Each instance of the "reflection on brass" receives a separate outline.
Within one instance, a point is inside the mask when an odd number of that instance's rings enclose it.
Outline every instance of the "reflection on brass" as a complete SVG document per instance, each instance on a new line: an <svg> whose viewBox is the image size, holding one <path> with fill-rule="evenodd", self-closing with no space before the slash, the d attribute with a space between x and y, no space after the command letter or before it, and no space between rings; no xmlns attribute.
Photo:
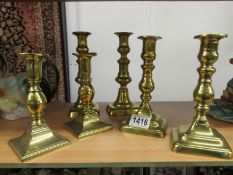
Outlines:
<svg viewBox="0 0 233 175"><path fill-rule="evenodd" d="M213 100L214 96L214 92L211 83L211 78L216 69L212 65L217 61L218 57L218 46L219 40L228 36L225 34L207 34L203 35L200 35L193 37L201 41L200 51L198 55L198 59L202 65L197 69L199 73L199 79L198 84L194 91L193 95L196 102L195 108L196 114L191 124L182 126L178 128L173 129L171 137L171 146L173 151L178 152L187 152L195 154L203 154L225 158L232 158L232 152L230 147L224 137L215 129L210 126L207 119L206 115L209 110L208 104Z"/></svg>
<svg viewBox="0 0 233 175"><path fill-rule="evenodd" d="M21 53L20 55L26 62L26 72L28 81L30 86L29 91L26 102L27 107L29 111L32 115L32 123L28 126L23 135L17 138L10 140L9 144L17 154L21 160L21 161L25 161L31 159L40 155L59 148L69 144L69 141L63 137L57 134L49 128L45 121L42 118L47 101L45 96L41 90L40 85L42 70L41 68L42 66L41 60L43 56L41 54L29 53Z"/></svg>
<svg viewBox="0 0 233 175"><path fill-rule="evenodd" d="M167 129L167 124L166 120L162 118L158 115L154 113L149 103L151 99L152 98L150 94L154 89L154 83L152 77L152 72L155 66L154 67L153 62L155 59L156 55L155 51L156 41L162 37L156 36L140 36L139 39L142 39L143 43L143 50L141 56L143 60L143 65L141 66L143 70L143 73L142 78L140 82L139 87L142 93L140 97L142 101L136 114L141 115L142 115L149 118L151 117L151 121L148 129L142 128L137 127L129 125L129 121L123 123L123 125L121 128L122 131L136 134L152 136L159 137L165 137L166 127Z"/></svg>
<svg viewBox="0 0 233 175"><path fill-rule="evenodd" d="M128 43L128 40L129 36L133 33L127 32L117 32L114 34L118 35L119 39L119 44L118 51L121 55L121 57L118 61L119 65L119 72L117 78L116 76L116 81L121 85L119 89L117 98L115 102L108 105L106 109L109 115L113 116L130 115L133 113L137 112L138 108L138 106L130 101L127 85L127 84L131 82L131 79L129 75L128 69L128 65L130 62L127 56L130 50Z"/></svg>
<svg viewBox="0 0 233 175"><path fill-rule="evenodd" d="M99 120L99 115L100 117L98 105L93 103L92 101L94 97L94 89L91 83L91 58L97 54L95 53L74 53L75 56L78 57L78 61L80 76L77 77L76 80L80 85L78 93L78 99L71 110L70 111L70 115L71 121L64 123L65 127L71 131L74 135L80 138L88 136L108 130L112 128L112 126L104 123Z"/></svg>

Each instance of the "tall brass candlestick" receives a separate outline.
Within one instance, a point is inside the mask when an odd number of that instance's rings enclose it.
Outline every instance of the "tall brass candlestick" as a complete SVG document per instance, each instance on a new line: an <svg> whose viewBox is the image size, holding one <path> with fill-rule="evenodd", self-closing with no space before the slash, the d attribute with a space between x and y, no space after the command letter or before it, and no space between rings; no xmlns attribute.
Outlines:
<svg viewBox="0 0 233 175"><path fill-rule="evenodd" d="M71 120L70 122L64 123L65 127L71 131L74 135L80 138L82 138L88 136L108 130L112 128L112 126L104 123L99 120L100 112L99 114L99 109L97 104L93 104L92 99L93 101L95 91L91 83L91 58L97 54L95 53L86 53L82 54L78 53L74 53L73 55L77 56L79 61L78 61L80 72L80 77L77 77L76 81L80 84L79 90L78 93L78 99L81 100L77 103L76 103L74 107L75 111L72 111Z"/></svg>
<svg viewBox="0 0 233 175"><path fill-rule="evenodd" d="M44 114L44 110L46 106L47 100L40 87L40 83L42 74L42 65L41 60L44 55L32 53L21 53L20 55L26 62L26 71L28 82L30 87L26 102L26 105L29 111L32 115L32 123L28 126L23 135L17 138L10 140L9 144L13 149L22 161L25 161L31 159L40 155L59 148L68 144L70 142L63 137L57 134L49 128L45 121L41 118Z"/></svg>
<svg viewBox="0 0 233 175"><path fill-rule="evenodd" d="M156 55L155 51L156 41L162 37L156 36L140 36L139 39L142 39L143 43L143 50L141 56L143 60L143 65L141 66L143 70L143 73L142 78L140 82L139 87L142 93L140 97L142 101L136 114L140 116L144 116L144 117L149 119L150 117L150 124L148 128L144 128L133 126L129 124L130 121L125 122L121 128L122 131L137 134L152 136L159 137L164 137L165 135L166 130L167 126L166 120L161 118L160 116L154 113L149 103L151 99L152 98L150 94L154 89L154 83L152 77L152 72L155 66L154 67L153 62L155 59Z"/></svg>
<svg viewBox="0 0 233 175"><path fill-rule="evenodd" d="M129 54L130 49L128 44L128 40L129 36L133 33L127 32L117 32L115 33L119 38L119 44L118 51L121 55L121 57L118 61L119 65L119 72L117 78L116 76L116 81L121 85L119 89L117 98L115 102L108 105L106 109L109 115L114 116L126 115L130 115L133 113L137 112L138 108L138 106L130 101L127 85L127 84L131 82L131 79L129 75L128 69L128 65L130 61L127 57L128 52Z"/></svg>
<svg viewBox="0 0 233 175"><path fill-rule="evenodd" d="M198 55L198 59L202 65L197 69L199 73L199 79L198 84L194 91L193 95L196 102L195 108L196 114L191 124L182 126L178 128L173 129L171 137L171 146L173 151L178 152L187 152L195 154L203 154L225 158L232 158L232 152L230 147L223 136L215 129L210 126L208 121L206 115L209 110L208 104L213 100L214 96L214 92L212 88L211 82L212 82L211 78L213 74L216 70L212 65L218 60L218 48L219 40L228 36L225 34L207 34L203 35L200 35L193 37L201 41L200 51Z"/></svg>
<svg viewBox="0 0 233 175"><path fill-rule="evenodd" d="M73 32L73 36L74 35L77 37L78 43L76 50L78 54L84 54L89 52L89 50L87 42L87 38L91 33L83 31L76 31L78 32ZM81 100L78 95L78 98L74 105L70 108L69 114L71 118L72 118L76 117L77 113L76 111L78 111L75 109L82 106L82 104ZM82 68L81 64L78 63L80 62L79 57L76 62L77 62L79 66L77 76L75 80L78 82L82 81ZM98 106L95 107L98 108Z"/></svg>

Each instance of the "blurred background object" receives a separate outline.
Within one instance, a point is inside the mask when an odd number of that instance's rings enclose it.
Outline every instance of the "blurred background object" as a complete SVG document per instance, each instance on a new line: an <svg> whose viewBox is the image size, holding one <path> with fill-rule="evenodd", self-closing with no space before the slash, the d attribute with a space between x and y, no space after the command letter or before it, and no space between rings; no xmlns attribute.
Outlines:
<svg viewBox="0 0 233 175"><path fill-rule="evenodd" d="M0 53L5 56L5 60L1 59L0 66L0 76L4 76L2 72L7 72L9 76L17 76L18 73L25 72L25 67L18 54L22 52L35 53L45 53L45 60L50 62L56 66L59 72L54 73L53 69L49 68L43 71L46 72L46 76L52 85L54 90L53 84L57 82L56 75L58 73L60 78L60 82L56 92L50 100L54 102L64 102L69 100L69 94L68 96L69 89L65 86L69 85L66 78L67 74L66 67L66 62L65 49L66 43L64 39L66 35L62 32L65 28L65 21L63 24L64 12L62 9L62 3L49 1L45 2L12 2L14 1L8 2L0 2ZM5 70L7 63L8 70ZM50 64L46 67L51 67Z"/></svg>
<svg viewBox="0 0 233 175"><path fill-rule="evenodd" d="M223 89L223 94L220 99L214 99L214 105L210 106L210 111L207 113L211 116L217 119L229 122L233 122L233 77L227 84L227 85L224 91ZM233 64L233 58L230 59L230 64Z"/></svg>
<svg viewBox="0 0 233 175"><path fill-rule="evenodd" d="M5 119L10 120L14 120L20 118L29 116L29 114L26 107L25 106L25 102L28 89L28 83L26 77L26 73L24 72L19 73L16 75L7 76L7 73L8 67L3 56L1 54L0 61L0 67L2 67L5 69L1 69L0 84L0 116ZM44 61L42 64L43 70L42 78L40 83L42 91L43 91L47 99L48 104L49 103L55 95L58 88L59 82L60 79L58 70L55 64L52 63L48 61ZM47 72L51 72L49 74L54 76L48 76Z"/></svg>

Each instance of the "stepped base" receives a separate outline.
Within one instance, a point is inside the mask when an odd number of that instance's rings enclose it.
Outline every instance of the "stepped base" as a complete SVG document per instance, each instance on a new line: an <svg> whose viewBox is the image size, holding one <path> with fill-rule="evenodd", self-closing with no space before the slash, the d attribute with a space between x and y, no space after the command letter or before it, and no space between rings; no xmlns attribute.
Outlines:
<svg viewBox="0 0 233 175"><path fill-rule="evenodd" d="M75 120L72 120L72 121L65 123L64 124L65 127L75 136L79 138L81 138L89 136L106 131L107 130L112 129L112 126L104 123L100 121L92 122L83 126L81 126L83 125Z"/></svg>
<svg viewBox="0 0 233 175"><path fill-rule="evenodd" d="M166 132L167 124L166 120L157 115L153 114L153 116L151 120L150 125L148 129L137 127L129 125L129 120L126 122L124 122L122 128L121 126L121 131L130 133L134 134L150 136L163 138L164 136L165 138Z"/></svg>
<svg viewBox="0 0 233 175"><path fill-rule="evenodd" d="M171 136L171 147L174 152L181 152L195 154L201 154L218 157L223 158L232 158L232 151L230 147L225 139L216 129L212 128L207 128L206 127L207 131L203 132L203 130L200 130L200 126L199 128L190 129L190 125L185 125L178 128L173 129Z"/></svg>
<svg viewBox="0 0 233 175"><path fill-rule="evenodd" d="M19 137L11 140L8 142L9 144L16 153L20 159L22 161L26 161L39 156L46 153L62 147L65 146L70 143L67 139L59 135L50 129L46 123L42 122L41 124L30 124L22 136Z"/></svg>
<svg viewBox="0 0 233 175"><path fill-rule="evenodd" d="M106 124L99 120L99 111L98 106L99 105L95 104L95 108L85 111L86 110L75 111L75 109L71 109L70 116L72 120L63 124L75 137L81 138L93 135L98 133L103 132L107 130L112 129L112 126L108 124Z"/></svg>
<svg viewBox="0 0 233 175"><path fill-rule="evenodd" d="M112 104L114 103L109 103L107 106L106 110L109 115L112 116L129 116L137 112L139 107L138 106L138 105L134 103L133 102L131 106L127 105L122 105L118 107L114 105Z"/></svg>

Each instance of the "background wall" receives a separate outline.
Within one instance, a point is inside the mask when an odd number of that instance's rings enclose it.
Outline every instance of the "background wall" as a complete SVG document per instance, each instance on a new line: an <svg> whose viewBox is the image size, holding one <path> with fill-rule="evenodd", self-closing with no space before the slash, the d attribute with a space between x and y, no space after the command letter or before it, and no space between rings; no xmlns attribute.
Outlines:
<svg viewBox="0 0 233 175"><path fill-rule="evenodd" d="M74 80L76 76L77 72L76 58L71 54L75 51L77 44L77 38L71 33L74 31L88 31L92 33L88 39L89 50L98 54L92 61L92 71L93 85L96 92L94 101L115 101L119 86L115 81L118 71L118 65L117 61L120 57L117 48L119 43L118 37L113 34L115 32L126 31L135 33L130 38L129 43L131 50L128 57L131 61L129 69L132 81L128 86L130 95L132 101L140 101L140 93L138 86L142 73L141 67L142 61L140 57L142 49L142 41L136 38L141 35L158 35L164 38L157 42L157 58L154 63L156 67L153 72L153 76L155 84L155 91L152 93L153 101L184 101L193 99L192 95L193 91L197 84L198 74L196 70L199 66L197 55L199 51L200 44L199 40L194 40L193 36L204 33L227 33L229 37L220 41L219 50L219 61L214 65L217 70L213 77L213 85L216 97L220 97L228 81L232 78L233 72L233 67L229 64L229 60L233 55L233 2L66 2L68 44L69 54L70 79L71 87L71 100L75 101L77 97L78 85Z"/></svg>

